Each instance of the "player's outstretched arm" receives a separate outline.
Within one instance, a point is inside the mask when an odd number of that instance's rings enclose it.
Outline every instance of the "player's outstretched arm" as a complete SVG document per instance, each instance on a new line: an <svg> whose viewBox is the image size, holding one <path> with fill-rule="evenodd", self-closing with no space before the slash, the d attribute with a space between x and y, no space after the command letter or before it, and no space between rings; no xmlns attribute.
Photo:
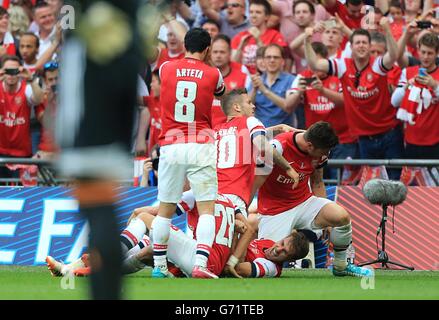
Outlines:
<svg viewBox="0 0 439 320"><path fill-rule="evenodd" d="M288 125L284 124L279 124L274 126L266 128L266 132L272 134L272 136L275 136L281 133L289 132L297 129Z"/></svg>
<svg viewBox="0 0 439 320"><path fill-rule="evenodd" d="M321 59L317 58L317 56L311 44L313 32L313 28L306 28L305 31L306 35L304 45L305 53L305 57L308 64L312 71L320 71L325 73L329 73L329 61L326 59Z"/></svg>
<svg viewBox="0 0 439 320"><path fill-rule="evenodd" d="M383 57L383 64L386 69L390 70L398 59L398 46L392 34L389 21L386 17L382 17L380 21L380 25L384 30L386 38L387 50L387 51Z"/></svg>

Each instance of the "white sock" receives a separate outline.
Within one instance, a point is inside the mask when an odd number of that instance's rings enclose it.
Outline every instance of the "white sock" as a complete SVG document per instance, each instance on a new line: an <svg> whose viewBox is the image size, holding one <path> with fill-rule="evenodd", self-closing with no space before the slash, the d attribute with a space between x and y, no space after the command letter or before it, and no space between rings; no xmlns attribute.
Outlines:
<svg viewBox="0 0 439 320"><path fill-rule="evenodd" d="M347 225L339 227L334 227L330 235L330 240L333 244L334 250L334 268L341 270L345 269L347 265L347 249L349 245L352 241L352 227L351 223L347 224Z"/></svg>
<svg viewBox="0 0 439 320"><path fill-rule="evenodd" d="M197 246L195 265L197 266L206 267L211 248L214 240L215 234L215 217L210 214L204 214L199 217L199 219L196 230Z"/></svg>
<svg viewBox="0 0 439 320"><path fill-rule="evenodd" d="M127 252L126 255L128 257L132 255L136 254L144 248L150 246L150 238L146 235L144 235L142 240L134 247Z"/></svg>
<svg viewBox="0 0 439 320"><path fill-rule="evenodd" d="M167 253L168 241L170 233L171 219L166 218L158 216L153 220L152 227L152 233L154 256L154 267L167 268L167 262L166 257Z"/></svg>
<svg viewBox="0 0 439 320"><path fill-rule="evenodd" d="M141 219L137 218L133 218L130 222L128 226L123 230L120 236L120 239L123 251L124 254L131 249L137 245L142 238L146 231L146 227L144 223Z"/></svg>

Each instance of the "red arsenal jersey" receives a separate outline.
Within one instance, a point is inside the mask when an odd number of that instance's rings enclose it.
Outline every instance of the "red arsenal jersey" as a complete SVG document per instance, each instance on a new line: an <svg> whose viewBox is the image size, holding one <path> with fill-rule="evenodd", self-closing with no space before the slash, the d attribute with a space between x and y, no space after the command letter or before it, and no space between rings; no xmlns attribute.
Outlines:
<svg viewBox="0 0 439 320"><path fill-rule="evenodd" d="M214 98L213 100L212 107L212 128L216 128L215 127L224 123L227 121L227 118L222 109L221 105L221 101L218 99Z"/></svg>
<svg viewBox="0 0 439 320"><path fill-rule="evenodd" d="M242 49L242 56L241 60L242 64L246 65L251 74L255 74L257 70L256 67L256 52L258 48L255 38L251 36L244 47ZM287 47L287 43L285 41L283 37L277 30L273 29L267 29L264 34L261 35L260 38L263 44L266 45L274 43L279 45L282 47ZM250 34L248 31L242 31L235 36L232 40L231 45L232 49L236 50L239 46L241 38Z"/></svg>
<svg viewBox="0 0 439 320"><path fill-rule="evenodd" d="M30 132L30 118L31 108L28 104L26 94L26 82L24 81L18 86L20 86L17 92L11 93L5 91L3 83L0 81L0 154L18 157L27 157L32 155L31 139Z"/></svg>
<svg viewBox="0 0 439 320"><path fill-rule="evenodd" d="M254 239L250 244L247 250L245 261L253 263L252 272L252 277L258 278L261 277L280 277L282 270L282 263L275 263L267 259L265 255L265 250L273 246L275 243L274 241L267 239Z"/></svg>
<svg viewBox="0 0 439 320"><path fill-rule="evenodd" d="M167 61L170 61L182 59L185 57L185 52L182 52L176 55L170 55L169 50L166 48L162 49L161 49L157 58L156 62L153 66L154 70L153 71L159 70L162 64Z"/></svg>
<svg viewBox="0 0 439 320"><path fill-rule="evenodd" d="M254 117L247 117L242 116L236 117L225 123L215 128L215 136L217 148L217 166L218 188L219 192L226 194L233 194L239 196L248 206L250 199L251 191L253 184L255 172L255 166L252 139L256 134L265 133L265 127L259 120Z"/></svg>
<svg viewBox="0 0 439 320"><path fill-rule="evenodd" d="M340 79L343 89L347 121L352 134L356 136L365 136L374 135L387 132L400 123L396 118L396 109L391 106L390 101L390 94L387 81L387 71L383 65L382 56L375 58L371 57L367 66L364 70L358 72L352 58L339 59L329 59L331 72Z"/></svg>
<svg viewBox="0 0 439 320"><path fill-rule="evenodd" d="M265 215L275 215L291 209L301 204L313 195L309 183L309 178L315 169L323 166L327 159L312 158L307 154L300 150L296 142L296 135L302 131L290 131L292 132L283 133L279 135L273 140L273 144L276 148L298 173L300 178L298 186L293 191L292 186L293 186L292 179L287 175L285 171L276 165L274 166L273 170L259 191L258 198L258 212Z"/></svg>
<svg viewBox="0 0 439 320"><path fill-rule="evenodd" d="M431 103L427 109L424 108L420 114L418 114L415 120L415 124L406 124L405 129L405 141L411 144L422 146L431 146L439 143L439 97L435 96L433 91L431 89L432 97ZM419 73L419 66L407 67L402 73L399 84L400 86L404 86L408 80L415 78ZM429 73L436 81L439 81L439 68L436 68L433 72Z"/></svg>
<svg viewBox="0 0 439 320"><path fill-rule="evenodd" d="M243 65L236 62L230 61L230 72L224 76L224 82L228 91L235 89L241 89L246 88L248 91L251 83L250 73L247 68ZM212 128L214 128L218 125L226 122L227 118L222 110L221 105L221 101L214 98L212 108Z"/></svg>
<svg viewBox="0 0 439 320"><path fill-rule="evenodd" d="M336 107L334 102L331 101L326 97L319 93L319 91L308 86L304 94L305 117L306 123L306 128L319 121L325 121L331 124L338 135L340 143L353 143L358 139L352 135L347 123L344 106L340 106ZM324 87L333 91L343 92L339 79L334 76L329 76L326 78L321 80ZM314 76L314 72L307 70L297 76L292 85L291 91L293 92L298 90L298 85L301 78L309 78Z"/></svg>
<svg viewBox="0 0 439 320"><path fill-rule="evenodd" d="M225 90L224 82L220 71L216 68L209 66L200 60L188 58L164 63L160 69L161 87L160 95L161 97L161 110L162 130L159 140L161 146L170 144L181 143L213 143L213 133L211 129L211 122L212 102L215 95L219 96L223 94Z"/></svg>
<svg viewBox="0 0 439 320"><path fill-rule="evenodd" d="M215 237L207 264L208 269L217 275L221 274L228 259L230 254L230 250L233 238L235 222L235 211L233 203L226 197L219 193L215 202ZM179 206L187 212L188 225L193 231L194 239L196 232L196 226L198 222L199 215L195 203L195 199L192 192L188 191L183 194L182 202L180 201Z"/></svg>
<svg viewBox="0 0 439 320"><path fill-rule="evenodd" d="M54 152L58 150L53 135L52 131L43 125L41 128L41 137L40 142L38 146L38 150L49 152ZM48 103L46 98L44 101L35 107L35 112L38 118L44 115L45 112L48 112L52 113L45 117L49 117L54 120L56 112L55 107L49 108L47 107Z"/></svg>
<svg viewBox="0 0 439 320"><path fill-rule="evenodd" d="M230 73L224 76L224 80L226 87L228 91L235 89L249 88L251 83L250 73L247 67L237 62L231 61L230 64Z"/></svg>
<svg viewBox="0 0 439 320"><path fill-rule="evenodd" d="M360 17L354 17L350 16L348 11L345 5L338 1L336 1L335 5L331 7L325 7L326 11L332 15L333 15L334 17L336 12L340 18L346 25L348 27L353 30L361 28L361 21L364 16L362 13Z"/></svg>

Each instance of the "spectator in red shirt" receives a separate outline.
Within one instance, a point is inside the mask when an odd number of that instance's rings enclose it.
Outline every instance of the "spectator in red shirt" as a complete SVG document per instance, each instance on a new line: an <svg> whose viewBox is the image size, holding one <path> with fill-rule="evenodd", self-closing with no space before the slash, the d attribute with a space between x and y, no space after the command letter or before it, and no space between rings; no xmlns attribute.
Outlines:
<svg viewBox="0 0 439 320"><path fill-rule="evenodd" d="M439 51L439 38L433 33L426 33L419 39L418 49L420 60L420 65L411 66L404 69L401 75L399 85L392 96L392 105L400 107L397 114L398 117L406 122L405 129L406 157L412 159L439 159L439 72L437 58ZM414 28L410 28L410 33L413 34ZM424 68L425 70L421 72L419 68Z"/></svg>
<svg viewBox="0 0 439 320"><path fill-rule="evenodd" d="M4 8L0 6L0 45L1 43L0 50L0 57L6 54L11 55L15 55L17 54L18 44L16 44L17 41L8 30L9 20L9 16L8 12Z"/></svg>
<svg viewBox="0 0 439 320"><path fill-rule="evenodd" d="M348 124L353 134L359 137L360 158L365 159L393 159L401 158L403 154L403 140L402 127L396 117L396 111L390 103L390 94L387 81L387 74L392 68L397 59L397 46L392 36L387 18L382 18L380 22L386 33L387 47L388 51L384 56L372 57L370 51L370 34L364 29L355 30L351 36L352 58L338 59L317 59L314 51L309 40L312 34L312 30L306 29L308 37L305 41L305 51L308 62L312 70L324 72L338 77L342 85ZM390 169L389 174L390 179L399 179L400 170Z"/></svg>
<svg viewBox="0 0 439 320"><path fill-rule="evenodd" d="M333 15L337 14L350 29L357 29L361 28L361 22L365 12L362 12L362 8L364 4L363 0L346 0L346 5L342 4L339 0L327 0L322 3L328 12Z"/></svg>
<svg viewBox="0 0 439 320"><path fill-rule="evenodd" d="M54 122L56 110L57 91L58 79L58 62L52 61L44 65L42 77L43 81L44 99L42 103L41 103L35 108L38 121L42 124L41 131L41 140L36 153L33 157L43 159L52 159L57 149L53 135L53 129L52 125Z"/></svg>
<svg viewBox="0 0 439 320"><path fill-rule="evenodd" d="M144 97L144 103L147 107L149 111L150 117L149 129L148 146L147 150L150 156L154 145L158 144L158 139L160 135L162 126L161 122L160 113L161 111L160 94L161 83L158 71L154 71L152 74L151 85L151 95Z"/></svg>
<svg viewBox="0 0 439 320"><path fill-rule="evenodd" d="M323 23L315 24L315 10L314 5L310 2L306 0L300 0L294 2L293 7L293 15L301 35L292 40L289 45L291 55L293 56L295 69L294 69L296 73L299 73L307 68L307 63L304 57L303 42L303 38L304 30L309 27L313 27L314 31L312 39L314 41L321 41L322 36L322 32L324 29Z"/></svg>
<svg viewBox="0 0 439 320"><path fill-rule="evenodd" d="M253 0L250 4L250 22L252 27L246 31L238 33L232 40L232 60L246 65L250 72L250 73L255 74L257 70L256 67L256 52L259 48L272 43L277 44L285 48L287 45L282 35L276 30L268 28L267 25L268 20L271 14L271 4L266 0Z"/></svg>
<svg viewBox="0 0 439 320"><path fill-rule="evenodd" d="M371 32L371 56L375 57L382 56L387 52L386 38L382 33L376 32ZM388 79L388 83L392 91L398 86L399 78L401 74L401 69L396 62L392 68L387 75Z"/></svg>
<svg viewBox="0 0 439 320"><path fill-rule="evenodd" d="M230 38L221 34L212 40L211 53L211 58L213 65L219 69L223 77L226 86L226 90L230 91L234 89L244 89L250 90L251 82L250 74L246 66L231 60L231 55ZM222 109L220 100L215 98L213 101L212 110L212 128L215 128L219 124L226 122L227 118Z"/></svg>
<svg viewBox="0 0 439 320"><path fill-rule="evenodd" d="M402 34L406 24L405 21L405 14L401 4L400 0L391 0L390 3L389 8L389 12L392 21L390 25L391 26L392 34L395 39L395 40L399 40Z"/></svg>
<svg viewBox="0 0 439 320"><path fill-rule="evenodd" d="M29 71L21 66L18 57L6 55L2 60L2 68L0 71L1 80L0 85L0 157L30 157L32 153L30 131L30 114L32 106L38 104L42 101L43 94L41 89L38 84L37 78L34 78ZM0 176L11 176L10 171L3 167L0 170Z"/></svg>
<svg viewBox="0 0 439 320"><path fill-rule="evenodd" d="M183 40L185 35L187 31L186 27L180 22L176 20L171 20L166 23L168 32L167 35L166 47L164 48L158 47L155 55L150 58L153 63L151 63L153 71L161 69L159 68L164 62L169 61L181 59L185 56L185 50Z"/></svg>
<svg viewBox="0 0 439 320"><path fill-rule="evenodd" d="M339 144L332 149L329 158L337 159L358 158L358 150L357 137L351 134L346 119L342 89L339 79L322 72L314 72L308 69L299 74L295 79L292 85L291 92L287 97L286 103L293 106L294 108L298 106L302 98L305 111L306 128L319 121L325 121L331 124L339 138ZM325 46L321 43L313 41L312 46L316 54L319 59L328 59L328 52ZM329 178L334 179L337 177L337 170L328 168ZM311 83L308 79L314 79Z"/></svg>

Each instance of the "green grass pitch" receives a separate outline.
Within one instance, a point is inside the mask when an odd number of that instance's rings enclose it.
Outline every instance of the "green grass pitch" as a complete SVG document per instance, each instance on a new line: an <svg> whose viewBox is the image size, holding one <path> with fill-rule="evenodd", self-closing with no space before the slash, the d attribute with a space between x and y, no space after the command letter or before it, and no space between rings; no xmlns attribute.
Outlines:
<svg viewBox="0 0 439 320"><path fill-rule="evenodd" d="M189 279L151 279L150 274L151 269L146 269L141 272L124 277L124 299L216 300L243 300L262 299L267 300L340 299L439 299L439 271L400 271L376 270L373 289L362 289L361 279L348 277L336 278L327 270L318 269L310 270L285 270L281 278L273 279L227 279L211 280ZM75 278L74 283L75 289L61 289L61 278L52 277L45 267L0 266L0 299L88 299L88 286L86 278Z"/></svg>

